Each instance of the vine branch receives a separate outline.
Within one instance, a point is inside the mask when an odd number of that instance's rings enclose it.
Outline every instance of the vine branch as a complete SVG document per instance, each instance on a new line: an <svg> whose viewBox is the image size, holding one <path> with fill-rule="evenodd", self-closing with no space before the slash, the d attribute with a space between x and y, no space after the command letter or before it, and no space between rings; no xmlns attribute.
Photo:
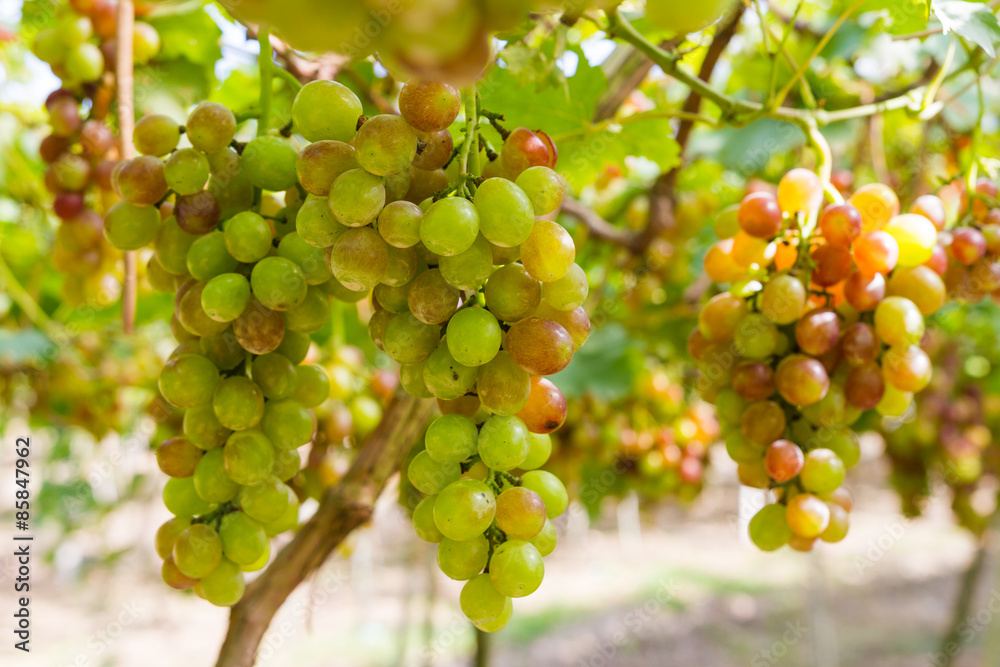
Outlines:
<svg viewBox="0 0 1000 667"><path fill-rule="evenodd" d="M421 433L434 408L433 402L408 396L399 392L387 408L380 424L368 439L352 465L339 483L327 491L316 513L301 528L290 543L285 546L257 580L248 586L243 599L232 608L228 630L215 667L252 667L259 646L273 617L293 590L320 567L339 544L354 530L369 521L374 511L374 505L389 479L398 469L407 452Z"/></svg>

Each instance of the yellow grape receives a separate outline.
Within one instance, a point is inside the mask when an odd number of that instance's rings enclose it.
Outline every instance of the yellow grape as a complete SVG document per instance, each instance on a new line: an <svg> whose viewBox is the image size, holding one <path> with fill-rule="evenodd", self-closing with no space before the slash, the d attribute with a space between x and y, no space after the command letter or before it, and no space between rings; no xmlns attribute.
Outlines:
<svg viewBox="0 0 1000 667"><path fill-rule="evenodd" d="M932 221L922 215L909 213L896 216L889 221L883 230L895 239L899 247L897 266L904 267L909 267L921 265L930 259L937 237L937 231Z"/></svg>

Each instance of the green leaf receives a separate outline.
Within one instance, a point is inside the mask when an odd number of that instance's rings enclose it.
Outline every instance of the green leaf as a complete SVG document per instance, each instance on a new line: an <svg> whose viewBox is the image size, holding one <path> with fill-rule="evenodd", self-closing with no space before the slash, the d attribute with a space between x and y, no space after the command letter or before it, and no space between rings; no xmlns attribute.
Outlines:
<svg viewBox="0 0 1000 667"><path fill-rule="evenodd" d="M995 57L997 44L1000 44L1000 24L990 8L983 4L966 2L959 0L934 0L932 4L933 12L942 25L946 34L951 32L966 40L974 43L981 47L990 57Z"/></svg>
<svg viewBox="0 0 1000 667"><path fill-rule="evenodd" d="M148 21L159 33L162 47L159 59L183 58L197 64L212 68L221 57L220 39L222 34L219 27L206 11L200 10L182 14L172 14L152 18Z"/></svg>
<svg viewBox="0 0 1000 667"><path fill-rule="evenodd" d="M0 361L7 363L16 364L31 360L36 361L50 357L56 348L55 344L41 332L35 329L14 330L0 330Z"/></svg>
<svg viewBox="0 0 1000 667"><path fill-rule="evenodd" d="M611 323L594 331L587 342L574 356L571 364L564 370L550 378L568 398L576 398L588 393L599 399L611 401L627 396L633 387L636 379L643 370L643 360L636 341L632 339L621 324Z"/></svg>
<svg viewBox="0 0 1000 667"><path fill-rule="evenodd" d="M888 19L884 26L886 30L892 34L905 34L918 31L925 28L930 16L930 0L868 0L852 15L855 17L868 12L886 11ZM837 0L830 9L831 20L845 11L854 4L854 0Z"/></svg>

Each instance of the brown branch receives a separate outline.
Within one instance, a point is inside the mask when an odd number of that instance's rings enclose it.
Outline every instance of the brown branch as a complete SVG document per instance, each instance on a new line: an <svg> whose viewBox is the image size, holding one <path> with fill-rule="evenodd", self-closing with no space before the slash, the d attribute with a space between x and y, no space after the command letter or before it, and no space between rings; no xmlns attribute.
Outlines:
<svg viewBox="0 0 1000 667"><path fill-rule="evenodd" d="M349 470L338 484L327 491L316 513L281 551L260 577L249 586L242 600L232 608L228 630L215 667L252 667L258 647L271 621L283 603L296 587L320 567L338 545L353 531L371 518L376 500L422 431L434 408L434 402L398 393L387 408L380 424L368 439Z"/></svg>
<svg viewBox="0 0 1000 667"><path fill-rule="evenodd" d="M576 199L566 197L563 201L561 211L577 219L586 226L592 237L606 242L625 247L631 247L634 242L633 235L627 231L616 227Z"/></svg>
<svg viewBox="0 0 1000 667"><path fill-rule="evenodd" d="M677 166L659 176L650 191L649 215L646 226L636 239L634 245L634 250L638 253L644 252L655 239L673 226L676 181L684 159L685 150L694 126L693 118L684 118L679 124L676 139L679 146L679 162ZM726 23L720 27L708 49L699 71L699 78L704 81L709 81L716 65L738 29L740 21L746 8L741 4ZM694 115L699 112L703 98L696 90L692 90L681 109L686 113Z"/></svg>
<svg viewBox="0 0 1000 667"><path fill-rule="evenodd" d="M120 143L122 159L131 159L135 153L132 137L135 119L134 97L133 58L134 6L132 0L120 0L118 7L116 33L116 79ZM126 334L133 333L137 303L137 260L135 251L125 251L124 256L124 270L122 300L122 326Z"/></svg>

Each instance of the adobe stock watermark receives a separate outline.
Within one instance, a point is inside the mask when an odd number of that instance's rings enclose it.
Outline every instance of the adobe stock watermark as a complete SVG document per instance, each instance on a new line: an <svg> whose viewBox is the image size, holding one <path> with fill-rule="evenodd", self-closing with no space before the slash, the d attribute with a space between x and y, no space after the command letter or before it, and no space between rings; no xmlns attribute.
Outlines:
<svg viewBox="0 0 1000 667"><path fill-rule="evenodd" d="M943 667L951 663L951 659L955 657L971 644L976 637L986 630L1000 611L1000 591L993 589L988 602L976 612L966 617L958 626L955 634L956 640L950 641L939 651L928 655L928 663L936 667Z"/></svg>
<svg viewBox="0 0 1000 667"><path fill-rule="evenodd" d="M788 655L789 651L807 636L811 629L799 621L787 621L785 625L786 629L779 640L774 641L770 646L759 651L751 660L751 667L768 667L777 664Z"/></svg>
<svg viewBox="0 0 1000 667"><path fill-rule="evenodd" d="M853 562L859 573L863 573L882 559L899 541L905 534L910 522L906 519L900 518L885 525L883 530L877 538L869 540L868 547L863 554L853 556Z"/></svg>
<svg viewBox="0 0 1000 667"><path fill-rule="evenodd" d="M579 658L574 664L578 667L606 667L611 664L615 655L646 627L665 611L669 609L669 602L676 599L677 585L673 579L667 579L659 582L653 594L640 604L633 607L623 617L618 628L603 640L595 641L588 655Z"/></svg>

